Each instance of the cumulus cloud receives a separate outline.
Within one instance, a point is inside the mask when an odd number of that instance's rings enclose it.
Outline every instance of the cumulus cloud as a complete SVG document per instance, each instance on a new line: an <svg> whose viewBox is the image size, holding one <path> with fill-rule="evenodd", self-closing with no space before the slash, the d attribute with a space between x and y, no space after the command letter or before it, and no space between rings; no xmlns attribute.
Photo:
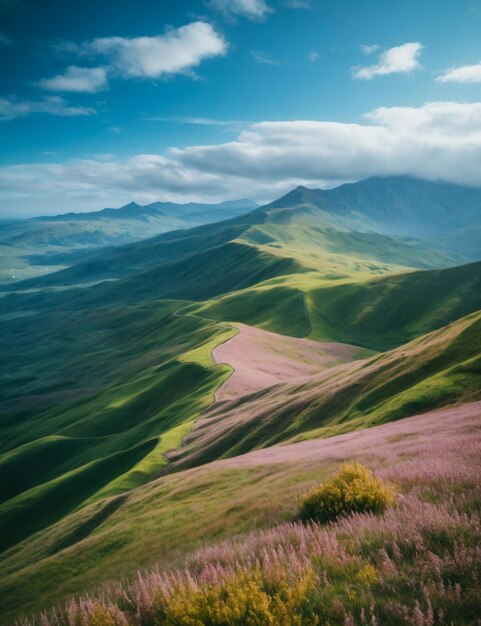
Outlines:
<svg viewBox="0 0 481 626"><path fill-rule="evenodd" d="M457 83L481 83L481 61L478 64L468 65L448 69L442 74L436 78L437 81L443 83L448 83L452 82Z"/></svg>
<svg viewBox="0 0 481 626"><path fill-rule="evenodd" d="M265 18L268 13L272 12L272 8L263 0L208 0L207 4L214 9L228 15L242 16L254 20L261 20Z"/></svg>
<svg viewBox="0 0 481 626"><path fill-rule="evenodd" d="M64 73L50 78L39 81L39 86L45 90L54 91L82 92L89 93L94 93L104 89L108 86L106 68L102 67L97 67L89 68L74 66L69 66Z"/></svg>
<svg viewBox="0 0 481 626"><path fill-rule="evenodd" d="M62 52L101 59L103 65L96 67L81 67L74 65L68 67L64 73L40 81L39 86L46 90L93 93L108 88L108 77L120 77L126 79L156 79L180 73L188 74L204 60L215 56L224 55L227 50L227 43L214 29L209 23L197 21L175 29L171 29L162 35L151 37L138 37L134 38L114 37L98 38L82 44L67 42L56 48Z"/></svg>
<svg viewBox="0 0 481 626"><path fill-rule="evenodd" d="M188 201L215 201L235 197L249 197L262 201L271 200L299 184L314 187L326 187L371 176L407 175L481 187L481 103L431 102L419 107L382 107L369 112L359 124L308 120L255 123L242 130L235 141L220 144L171 149L164 154L139 155L125 161L106 161L82 160L61 164L25 164L0 168L0 205L6 209L31 209L34 202L38 211L53 210L82 210L131 201L146 202L157 200Z"/></svg>
<svg viewBox="0 0 481 626"><path fill-rule="evenodd" d="M366 55L370 55L379 50L380 46L377 44L373 44L369 45L361 45L361 51Z"/></svg>
<svg viewBox="0 0 481 626"><path fill-rule="evenodd" d="M20 117L24 117L33 113L42 113L60 116L82 116L96 114L95 108L70 105L66 100L57 96L51 96L45 97L39 100L22 100L12 97L4 98L0 96L0 120L9 120Z"/></svg>
<svg viewBox="0 0 481 626"><path fill-rule="evenodd" d="M169 30L163 35L152 37L142 37L132 38L114 37L98 38L84 45L83 50L87 53L100 56L106 59L109 65L109 71L126 78L157 78L178 73L187 73L207 58L226 54L227 46L225 41L214 29L211 25L205 22L197 21L179 28Z"/></svg>
<svg viewBox="0 0 481 626"><path fill-rule="evenodd" d="M358 79L370 80L377 76L386 75L396 73L408 73L421 67L419 60L423 47L421 43L417 42L412 42L391 48L385 51L380 55L378 63L370 66L353 68L353 76Z"/></svg>
<svg viewBox="0 0 481 626"><path fill-rule="evenodd" d="M312 61L310 62L314 62L316 61L320 58L320 54L319 53L315 51L311 51L307 56L308 60Z"/></svg>

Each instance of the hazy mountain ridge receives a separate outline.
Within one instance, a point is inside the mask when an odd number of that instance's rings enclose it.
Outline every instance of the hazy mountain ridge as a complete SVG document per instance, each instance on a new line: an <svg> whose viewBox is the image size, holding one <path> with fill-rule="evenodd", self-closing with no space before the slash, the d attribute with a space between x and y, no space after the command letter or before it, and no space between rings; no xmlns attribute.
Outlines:
<svg viewBox="0 0 481 626"><path fill-rule="evenodd" d="M349 274L352 267L345 268L344 256L365 260L363 267L371 271L370 263L379 264L381 272L390 271L389 266L418 268L443 267L468 262L471 258L450 245L450 240L442 244L433 238L427 239L416 238L407 227L399 234L400 215L404 215L401 222L408 224L413 211L411 204L419 185L426 192L437 184L402 178L372 179L326 191L298 187L279 199L267 205L213 224L191 228L179 233L173 232L162 234L150 239L114 249L101 250L87 256L85 260L62 272L22 284L22 288L67 284L123 276L151 268L156 264L166 261L165 249L173 251L169 261L187 254L194 254L237 238L270 253L291 257L311 270L330 263L334 274ZM433 211L440 212L439 228L454 238L461 236L450 223L452 211L440 210L435 201ZM456 196L463 190L472 196L469 212L481 223L474 210L476 197L481 199L481 191L448 186ZM383 196L401 198L404 213L384 200L382 204L377 204ZM474 258L481 258L481 245L473 244L475 249ZM435 197L442 197L444 186ZM349 205L348 198L355 198Z"/></svg>
<svg viewBox="0 0 481 626"><path fill-rule="evenodd" d="M250 200L235 200L214 204L193 203L181 204L156 202L143 207L133 202L117 209L108 208L100 211L87 213L69 213L53 216L44 216L23 220L10 221L0 225L0 250L4 260L0 265L0 279L8 280L17 279L33 274L51 272L55 265L72 265L83 252L87 256L96 249L112 246L117 246L144 239L169 231L183 229L237 216L258 205Z"/></svg>
<svg viewBox="0 0 481 626"><path fill-rule="evenodd" d="M412 237L434 243L439 243L457 252L466 254L466 242L462 244L461 239L468 239L468 233L472 231L471 244L474 251L468 250L474 260L481 258L481 244L478 236L481 225L481 189L445 183L428 181L406 177L368 178L356 183L345 184L331 190L310 189L303 187L298 187L279 199L267 205L267 209L298 207L310 208L315 207L338 220L340 224L360 230L371 230L389 235Z"/></svg>

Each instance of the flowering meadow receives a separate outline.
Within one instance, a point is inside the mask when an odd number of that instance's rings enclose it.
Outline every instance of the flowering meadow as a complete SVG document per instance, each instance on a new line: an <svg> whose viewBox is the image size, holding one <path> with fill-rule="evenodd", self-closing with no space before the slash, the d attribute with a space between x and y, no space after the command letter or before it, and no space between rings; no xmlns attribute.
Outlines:
<svg viewBox="0 0 481 626"><path fill-rule="evenodd" d="M20 620L18 626L331 626L371 625L456 626L481 624L481 464L479 419L462 420L451 424L451 434L441 437L439 432L430 440L426 424L437 425L432 414L428 419L411 420L409 434L406 420L379 429L381 434L388 428L389 437L370 458L376 477L392 485L397 498L382 514L356 513L329 524L293 521L222 541L198 550L186 557L183 569L161 570L155 567L139 572L129 580L110 584L91 596L71 599L67 604L37 616ZM390 454L390 446L398 451L402 442L402 454ZM439 414L440 423L449 416ZM376 429L372 429L369 436L374 438Z"/></svg>

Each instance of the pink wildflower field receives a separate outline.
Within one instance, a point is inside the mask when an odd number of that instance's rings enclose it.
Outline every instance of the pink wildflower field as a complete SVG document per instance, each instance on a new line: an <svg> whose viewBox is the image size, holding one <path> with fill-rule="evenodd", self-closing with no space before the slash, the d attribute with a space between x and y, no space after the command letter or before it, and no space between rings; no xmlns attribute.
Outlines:
<svg viewBox="0 0 481 626"><path fill-rule="evenodd" d="M328 525L293 521L203 547L187 556L183 568L162 571L155 566L132 575L130 580L115 582L93 595L74 599L35 618L21 620L18 626L141 626L264 625L393 625L410 624L417 626L481 624L481 524L480 520L481 500L481 402L432 412L378 427L325 440L310 441L253 452L239 458L213 463L212 467L275 465L279 460L301 466L322 461L331 464L355 457L374 469L376 476L393 485L397 502L382 515L356 514Z"/></svg>

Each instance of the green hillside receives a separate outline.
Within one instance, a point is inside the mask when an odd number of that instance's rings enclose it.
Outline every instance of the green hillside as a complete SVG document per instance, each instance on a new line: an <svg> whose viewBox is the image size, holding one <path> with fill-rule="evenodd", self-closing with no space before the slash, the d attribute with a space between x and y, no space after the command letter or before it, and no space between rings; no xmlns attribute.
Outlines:
<svg viewBox="0 0 481 626"><path fill-rule="evenodd" d="M326 289L314 289L308 293L308 306L313 327L312 337L320 338L326 337L379 350L384 350L401 344L429 331L440 328L465 315L481 309L481 262L467 265L441 270L411 273L378 279L358 284L341 285Z"/></svg>
<svg viewBox="0 0 481 626"><path fill-rule="evenodd" d="M363 274L367 275L397 272L406 268L424 269L445 267L467 262L470 258L457 249L451 249L446 241L440 242L417 238L411 234L399 235L395 233L385 232L385 228L367 220L359 209L360 199L356 198L355 210L347 208L344 202L341 210L334 200L325 201L325 196L338 191L300 190L295 190L278 201L224 221L184 230L166 233L150 239L115 248L109 247L84 257L57 255L54 259L61 264L74 266L47 276L24 281L14 288L20 289L41 288L48 286L69 285L122 277L142 271L152 270L161 264L175 262L229 243L246 243L268 253L293 259L307 269L319 272L322 276L334 279ZM408 199L415 193L408 184ZM398 179L390 179L395 188ZM411 183L416 188L416 180Z"/></svg>
<svg viewBox="0 0 481 626"><path fill-rule="evenodd" d="M272 494L266 469L256 487L257 470L246 469L234 475L210 463L305 440L324 439L392 422L433 409L456 406L481 399L481 262L461 264L466 258L445 239L448 220L460 189L442 189L432 197L437 230L431 241L422 233L423 223L417 220L417 234L395 231L410 217L417 188L421 206L428 204L428 187L396 179L364 183L328 192L299 188L274 203L224 221L165 233L152 238L88 252L75 249L49 257L66 263L67 269L5 287L0 300L0 522L0 596L6 598L1 620L30 588L39 601L29 599L25 606L39 608L146 564L160 552L168 565L201 542L289 519L281 493L313 478L312 471L283 472L280 458L274 481L272 514L258 503ZM258 386L234 388L242 365ZM298 368L308 354L316 356L314 370ZM473 216L477 196L473 193L463 210ZM231 395L216 394L230 375ZM124 207L125 219L138 208ZM243 332L250 333L251 343L243 344ZM257 349L269 333L265 352ZM242 364L234 371L234 351ZM258 328L243 330L235 322ZM235 341L215 351L236 334ZM90 218L70 217L80 223ZM462 232L453 226L453 238Z"/></svg>
<svg viewBox="0 0 481 626"><path fill-rule="evenodd" d="M477 188L445 183L422 180L404 176L376 177L326 190L299 187L267 206L267 211L295 207L323 214L325 219L336 226L342 226L366 233L371 231L397 237L415 238L431 245L439 243L471 260L479 260L481 256L481 245L478 235L481 219L479 209L481 202L481 191Z"/></svg>
<svg viewBox="0 0 481 626"><path fill-rule="evenodd" d="M248 399L242 397L216 409L207 418L212 417L212 426L205 425L200 433L194 432L186 445L173 456L172 470L203 464L219 458L232 457L260 447L265 447L291 440L330 436L395 420L439 407L481 398L481 313L478 312L393 350L368 359L334 367L308 383L297 387L287 384L283 388L276 386Z"/></svg>
<svg viewBox="0 0 481 626"><path fill-rule="evenodd" d="M276 332L298 336L306 336L318 340L330 340L349 343L375 350L386 350L400 345L420 335L442 327L459 318L481 309L481 262L442 270L418 271L367 279L365 273L354 283L352 279L326 280L310 273L266 282L254 289L244 290L212 300L192 309L200 315L220 321L241 322Z"/></svg>
<svg viewBox="0 0 481 626"><path fill-rule="evenodd" d="M330 436L394 420L442 406L457 404L480 398L481 354L481 314L475 314L391 352L367 360L334 368L328 377L297 388L288 385L253 399L248 403L255 406L251 421L240 423L234 438L231 430L225 438L218 430L212 448L204 448L203 457L195 460L204 467L180 472L188 463L178 465L176 473L139 487L124 498L99 501L66 517L51 527L4 554L0 567L3 576L2 595L10 611L16 600L32 588L39 600L30 599L27 605L37 608L120 575L126 575L154 558L164 565L171 566L176 554L183 554L199 544L290 518L293 509L285 507L286 493L296 492L301 485L309 484L318 469L307 462L296 461L297 470L286 471L282 461L282 447L277 462L264 468L205 465L209 458L232 456L282 441L293 441L322 436ZM230 406L231 413L245 408L246 400ZM223 444L233 438L237 444L222 448Z"/></svg>
<svg viewBox="0 0 481 626"><path fill-rule="evenodd" d="M0 482L3 502L0 506L1 546L6 547L59 518L96 494L120 491L142 483L166 464L162 453L178 445L197 415L212 402L214 392L228 373L229 368L214 364L208 356L211 348L234 332L198 318L173 315L185 303L164 301L147 306L136 305L76 312L55 311L36 317L22 317L4 323L0 366L2 378ZM198 347L207 345L205 357Z"/></svg>

